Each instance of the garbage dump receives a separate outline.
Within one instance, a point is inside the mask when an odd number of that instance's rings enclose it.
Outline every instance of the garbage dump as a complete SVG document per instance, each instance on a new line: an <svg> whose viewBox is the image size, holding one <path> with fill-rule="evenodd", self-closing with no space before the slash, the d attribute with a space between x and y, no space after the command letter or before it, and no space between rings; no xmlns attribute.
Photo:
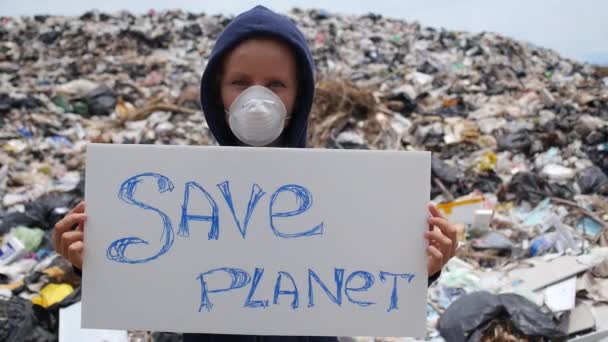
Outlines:
<svg viewBox="0 0 608 342"><path fill-rule="evenodd" d="M553 51L494 34L450 31L372 14L359 16L339 15L320 10L294 10L285 14L303 30L314 53L318 81L309 132L309 147L344 149L432 151L432 200L459 229L460 248L428 293L428 340L507 341L599 340L608 337L608 77L606 69L565 59ZM85 147L88 142L105 143L215 145L199 105L199 80L215 39L233 17L178 11L151 12L144 14L87 12L79 17L39 16L0 18L0 303L0 340L56 340L60 324L59 311L80 300L80 280L67 261L53 252L50 237L53 225L84 196ZM129 341L179 341L179 334L134 331L128 332ZM464 323L453 316L457 309L469 319Z"/></svg>

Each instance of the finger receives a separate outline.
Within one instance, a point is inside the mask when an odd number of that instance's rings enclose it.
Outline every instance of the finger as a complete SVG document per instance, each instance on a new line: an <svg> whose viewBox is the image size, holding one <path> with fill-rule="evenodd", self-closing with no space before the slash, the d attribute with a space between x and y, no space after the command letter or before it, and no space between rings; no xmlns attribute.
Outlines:
<svg viewBox="0 0 608 342"><path fill-rule="evenodd" d="M76 204L76 206L69 211L68 212L66 215L74 214L75 213L77 214L84 213L84 201L80 201L80 203Z"/></svg>
<svg viewBox="0 0 608 342"><path fill-rule="evenodd" d="M438 271L442 268L443 264L443 256L440 250L433 246L428 246L427 248L428 262L427 270L429 275L435 274Z"/></svg>
<svg viewBox="0 0 608 342"><path fill-rule="evenodd" d="M444 235L448 237L451 241L451 250L450 252L451 256L454 256L458 247L458 231L455 226L444 220L442 220L435 226L438 227L440 231L441 230ZM440 220L442 219L438 219L436 220Z"/></svg>
<svg viewBox="0 0 608 342"><path fill-rule="evenodd" d="M63 234L62 235L60 239L59 249L59 253L63 256L67 258L68 256L68 248L72 243L83 240L83 233L78 231L70 231Z"/></svg>
<svg viewBox="0 0 608 342"><path fill-rule="evenodd" d="M80 221L82 222L79 222L75 230L80 231L84 231L85 222L84 221Z"/></svg>
<svg viewBox="0 0 608 342"><path fill-rule="evenodd" d="M444 219L435 217L428 220L430 224L439 228L443 233L445 235L454 242L457 241L457 232L455 227L454 227L448 222Z"/></svg>
<svg viewBox="0 0 608 342"><path fill-rule="evenodd" d="M430 206L434 206L433 204L429 203L427 207L427 212L428 214L427 218L428 230L431 231L433 230L433 226L428 220L433 217L430 210Z"/></svg>
<svg viewBox="0 0 608 342"><path fill-rule="evenodd" d="M453 243L451 239L444 235L441 230L437 229L436 229L432 231L425 232L425 237L431 241L434 241L439 243L442 247L446 247L446 250L450 250Z"/></svg>
<svg viewBox="0 0 608 342"><path fill-rule="evenodd" d="M82 201L78 203L78 205L71 210L71 213L84 213L85 209L85 203L86 202ZM77 227L76 230L84 231L84 222L79 222Z"/></svg>
<svg viewBox="0 0 608 342"><path fill-rule="evenodd" d="M62 233L60 245L61 247L61 253L64 257L68 258L68 247L72 244L77 241L82 241L84 236L84 233L80 231L70 231L63 234Z"/></svg>
<svg viewBox="0 0 608 342"><path fill-rule="evenodd" d="M458 248L459 246L458 236L458 232L457 231L456 235L452 241L452 256L455 256Z"/></svg>
<svg viewBox="0 0 608 342"><path fill-rule="evenodd" d="M83 259L84 243L83 241L77 241L73 243L68 247L68 260L76 267L81 270L82 270Z"/></svg>
<svg viewBox="0 0 608 342"><path fill-rule="evenodd" d="M440 262L443 261L443 256L440 250L437 248L433 246L428 246L427 250L429 257L430 257L435 260L440 261Z"/></svg>
<svg viewBox="0 0 608 342"><path fill-rule="evenodd" d="M61 234L66 231L71 229L73 226L73 224L66 226L65 223L65 219L72 216L72 214L77 213L83 213L84 211L85 202L81 201L65 215L64 214L63 218L56 223L52 233L52 240L53 244L56 248L59 246L60 238Z"/></svg>
<svg viewBox="0 0 608 342"><path fill-rule="evenodd" d="M425 233L425 237L431 241L435 241L438 245L445 258L447 257L449 259L453 254L453 241L443 234L439 229L434 229L436 230L430 231ZM433 244L433 246L438 246L434 244Z"/></svg>
<svg viewBox="0 0 608 342"><path fill-rule="evenodd" d="M442 213L441 213L433 203L429 203L427 207L427 209L429 213L433 217L445 218L444 217Z"/></svg>
<svg viewBox="0 0 608 342"><path fill-rule="evenodd" d="M454 227L449 223L444 220L437 218L433 219L433 223L435 223L435 220L441 220L437 226L439 231L441 231L443 235L450 239L450 250L444 250L444 253L450 257L456 256L456 251L458 248L458 233ZM447 224L447 229L445 228Z"/></svg>
<svg viewBox="0 0 608 342"><path fill-rule="evenodd" d="M56 224L52 234L53 243L54 247L57 252L62 253L63 251L61 241L63 234L67 232L71 231L75 224L77 224L86 220L85 214L72 214L67 216Z"/></svg>
<svg viewBox="0 0 608 342"><path fill-rule="evenodd" d="M59 246L60 240L62 235L66 232L72 230L73 226L78 223L83 222L87 219L85 214L79 214L75 213L65 216L63 219L56 223L55 228L53 232L54 236L53 235L55 246Z"/></svg>

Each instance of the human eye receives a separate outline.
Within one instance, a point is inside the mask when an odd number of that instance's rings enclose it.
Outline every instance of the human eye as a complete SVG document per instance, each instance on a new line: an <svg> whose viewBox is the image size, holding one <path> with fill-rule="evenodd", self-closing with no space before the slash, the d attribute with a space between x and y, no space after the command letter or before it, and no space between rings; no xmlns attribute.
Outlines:
<svg viewBox="0 0 608 342"><path fill-rule="evenodd" d="M247 86L247 81L243 79L236 79L232 81L231 80L230 84L235 86L244 87L242 86Z"/></svg>
<svg viewBox="0 0 608 342"><path fill-rule="evenodd" d="M284 82L278 80L274 80L276 81L273 81L268 84L268 88L284 88L286 87Z"/></svg>

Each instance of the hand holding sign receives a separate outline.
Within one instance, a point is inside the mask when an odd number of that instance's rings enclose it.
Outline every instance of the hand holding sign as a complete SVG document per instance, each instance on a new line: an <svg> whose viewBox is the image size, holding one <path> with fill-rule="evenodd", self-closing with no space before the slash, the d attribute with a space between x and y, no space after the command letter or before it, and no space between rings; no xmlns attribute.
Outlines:
<svg viewBox="0 0 608 342"><path fill-rule="evenodd" d="M428 207L429 214L433 216L428 217L428 227L429 231L425 232L425 237L429 242L427 249L428 258L427 263L427 271L429 275L433 275L440 271L447 262L455 255L458 244L457 233L456 228L447 221L433 204L429 204Z"/></svg>
<svg viewBox="0 0 608 342"><path fill-rule="evenodd" d="M70 261L73 265L79 269L82 269L83 254L84 248L84 226L86 219L86 215L84 214L85 206L84 202L81 202L69 212L66 215L63 219L56 223L52 237L54 249L60 254Z"/></svg>

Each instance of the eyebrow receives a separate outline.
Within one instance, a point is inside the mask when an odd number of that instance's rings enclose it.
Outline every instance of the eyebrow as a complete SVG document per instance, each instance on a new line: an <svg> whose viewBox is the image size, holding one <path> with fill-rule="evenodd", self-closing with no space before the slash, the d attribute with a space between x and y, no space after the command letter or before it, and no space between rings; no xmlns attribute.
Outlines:
<svg viewBox="0 0 608 342"><path fill-rule="evenodd" d="M239 71L235 71L224 75L228 78L251 78L251 75L248 74L244 72ZM287 77L285 76L277 75L273 75L271 76L263 78L265 82L274 81L278 80L283 82L287 82Z"/></svg>
<svg viewBox="0 0 608 342"><path fill-rule="evenodd" d="M235 72L227 73L226 72L226 76L230 76L234 78L249 77L251 77L246 73L238 71Z"/></svg>

